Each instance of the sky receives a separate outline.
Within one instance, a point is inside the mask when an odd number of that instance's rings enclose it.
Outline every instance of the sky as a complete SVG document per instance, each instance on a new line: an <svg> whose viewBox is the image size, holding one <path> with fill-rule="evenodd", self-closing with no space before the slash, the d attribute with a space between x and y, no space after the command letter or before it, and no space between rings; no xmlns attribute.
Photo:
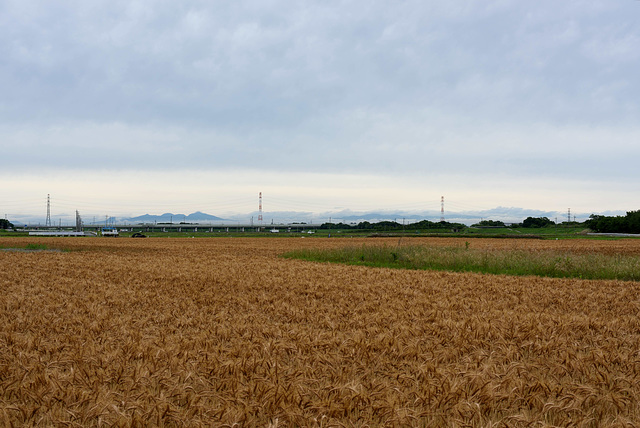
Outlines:
<svg viewBox="0 0 640 428"><path fill-rule="evenodd" d="M447 212L488 212L498 206L544 212L591 214L639 209L640 167L639 79L640 61L640 2L630 0L505 1L501 0L411 1L179 1L147 0L41 1L5 0L0 3L0 214L9 218L45 217L47 197L50 193L52 218L70 216L77 210L86 216L122 216L200 211L219 216L244 215L258 210L258 194L262 191L264 212L291 211L313 213L384 211L391 212L439 212L443 195Z"/></svg>

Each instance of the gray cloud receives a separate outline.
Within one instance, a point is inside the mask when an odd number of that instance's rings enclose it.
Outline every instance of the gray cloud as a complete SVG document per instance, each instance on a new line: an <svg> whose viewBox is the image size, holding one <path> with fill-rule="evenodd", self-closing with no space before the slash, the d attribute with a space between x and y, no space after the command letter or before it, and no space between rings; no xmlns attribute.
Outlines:
<svg viewBox="0 0 640 428"><path fill-rule="evenodd" d="M480 174L574 176L614 181L631 172L630 160L640 154L629 142L638 139L638 43L640 32L635 24L640 8L636 2L520 2L492 1L310 2L294 3L274 0L235 2L184 1L4 2L0 7L0 144L4 147L19 147L30 155L19 159L0 158L1 168L33 168L53 160L62 168L76 168L110 150L128 155L102 164L106 169L263 168L276 170L431 175L450 171L453 164L467 175Z"/></svg>

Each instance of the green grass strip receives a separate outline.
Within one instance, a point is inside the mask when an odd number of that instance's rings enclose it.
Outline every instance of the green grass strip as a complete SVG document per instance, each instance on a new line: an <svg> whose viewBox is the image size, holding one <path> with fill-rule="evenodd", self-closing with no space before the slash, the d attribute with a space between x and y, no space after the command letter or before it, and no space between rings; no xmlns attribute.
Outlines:
<svg viewBox="0 0 640 428"><path fill-rule="evenodd" d="M640 258L636 256L618 255L607 255L595 253L574 253L549 250L500 250L470 249L468 245L464 247L390 246L378 246L365 245L358 247L348 247L336 249L310 249L291 251L283 257L320 262L328 262L379 267L425 270L439 270L459 272L470 272L513 275L533 275L546 277L592 279L604 279L640 281Z"/></svg>
<svg viewBox="0 0 640 428"><path fill-rule="evenodd" d="M27 244L25 248L27 250L41 251L46 250L48 249L47 245L43 244L31 243L32 244Z"/></svg>

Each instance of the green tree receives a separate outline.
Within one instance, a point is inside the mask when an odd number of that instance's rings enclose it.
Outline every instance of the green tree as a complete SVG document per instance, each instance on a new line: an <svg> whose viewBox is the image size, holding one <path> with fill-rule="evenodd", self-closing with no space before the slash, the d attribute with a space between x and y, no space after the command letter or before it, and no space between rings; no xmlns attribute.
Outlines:
<svg viewBox="0 0 640 428"><path fill-rule="evenodd" d="M522 223L522 227L527 228L539 228L553 225L555 223L546 217L541 217L537 218L531 217L527 217Z"/></svg>
<svg viewBox="0 0 640 428"><path fill-rule="evenodd" d="M14 225L6 219L0 219L0 229L13 229L14 227Z"/></svg>

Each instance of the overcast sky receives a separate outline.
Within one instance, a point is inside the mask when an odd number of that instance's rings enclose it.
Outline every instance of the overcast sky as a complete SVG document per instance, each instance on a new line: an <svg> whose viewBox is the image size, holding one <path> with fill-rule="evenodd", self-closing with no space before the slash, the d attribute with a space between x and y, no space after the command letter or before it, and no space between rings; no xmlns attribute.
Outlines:
<svg viewBox="0 0 640 428"><path fill-rule="evenodd" d="M632 0L494 1L339 1L297 2L274 0L236 1L44 1L4 0L0 5L0 215L45 214L47 193L57 211L123 215L201 210L216 215L257 210L258 192L263 192L265 210L323 211L338 210L437 210L444 195L448 210L479 210L499 206L581 213L639 209L640 171L640 85L640 3Z"/></svg>

